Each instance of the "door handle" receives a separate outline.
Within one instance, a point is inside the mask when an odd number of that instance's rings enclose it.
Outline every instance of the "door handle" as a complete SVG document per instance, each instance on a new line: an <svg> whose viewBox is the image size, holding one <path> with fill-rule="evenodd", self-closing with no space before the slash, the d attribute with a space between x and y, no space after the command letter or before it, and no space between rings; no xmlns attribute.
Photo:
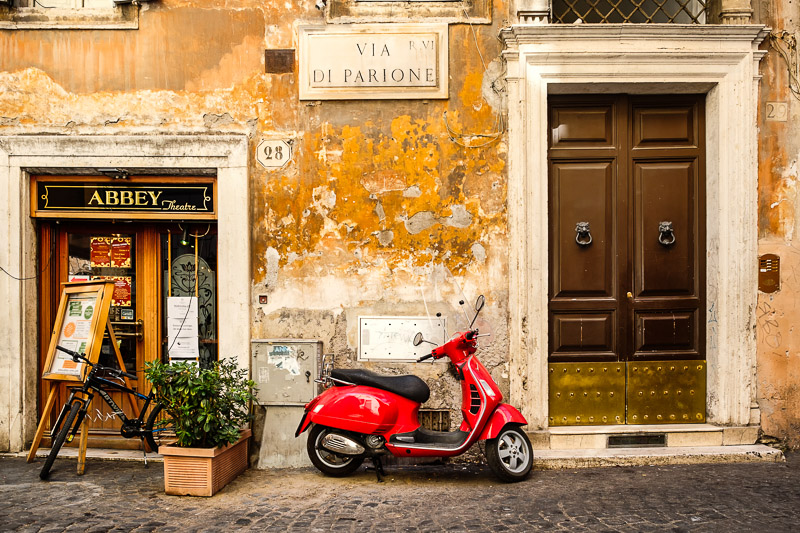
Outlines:
<svg viewBox="0 0 800 533"><path fill-rule="evenodd" d="M669 246L675 244L675 238L672 221L660 221L659 224L659 235L658 239L661 244L665 246Z"/></svg>
<svg viewBox="0 0 800 533"><path fill-rule="evenodd" d="M631 300L633 299L633 295L632 292L628 291L626 295L629 300Z"/></svg>
<svg viewBox="0 0 800 533"><path fill-rule="evenodd" d="M576 243L581 246L589 246L592 242L592 237L590 231L590 227L589 222L578 222L575 227L576 235Z"/></svg>

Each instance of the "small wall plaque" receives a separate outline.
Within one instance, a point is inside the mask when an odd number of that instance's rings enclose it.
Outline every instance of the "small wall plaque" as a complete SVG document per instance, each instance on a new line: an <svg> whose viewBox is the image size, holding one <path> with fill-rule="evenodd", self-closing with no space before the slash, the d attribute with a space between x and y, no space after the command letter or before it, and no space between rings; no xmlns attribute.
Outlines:
<svg viewBox="0 0 800 533"><path fill-rule="evenodd" d="M269 49L265 51L265 69L266 73L276 74L289 73L293 72L295 59L294 49Z"/></svg>

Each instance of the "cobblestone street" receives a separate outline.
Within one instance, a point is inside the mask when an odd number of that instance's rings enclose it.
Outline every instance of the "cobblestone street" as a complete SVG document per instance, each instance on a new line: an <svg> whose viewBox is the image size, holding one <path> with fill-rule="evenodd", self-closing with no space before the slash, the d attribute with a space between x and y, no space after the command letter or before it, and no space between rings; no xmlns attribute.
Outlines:
<svg viewBox="0 0 800 533"><path fill-rule="evenodd" d="M23 458L0 457L0 531L39 532L76 531L210 531L233 530L276 531L619 531L768 532L796 531L800 520L800 456L788 453L786 463L761 463L620 467L556 470L535 470L527 481L515 485L499 484L484 465L461 465L388 467L385 483L377 483L373 472L362 469L345 479L326 478L312 469L266 471L249 470L212 498L177 497L164 495L162 463L151 463L148 468L137 462L89 460L84 477L75 475L75 459L58 458L48 483L38 480L41 459L28 465Z"/></svg>

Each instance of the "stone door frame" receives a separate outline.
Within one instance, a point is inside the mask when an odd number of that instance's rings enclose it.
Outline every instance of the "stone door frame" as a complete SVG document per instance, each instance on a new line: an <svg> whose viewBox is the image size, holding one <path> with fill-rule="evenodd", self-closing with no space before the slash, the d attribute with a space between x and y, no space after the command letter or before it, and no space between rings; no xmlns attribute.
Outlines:
<svg viewBox="0 0 800 533"><path fill-rule="evenodd" d="M34 434L37 425L38 343L37 280L37 241L35 221L31 218L30 175L34 173L80 174L106 168L163 170L167 175L177 169L215 172L217 181L218 225L219 316L225 317L225 334L219 338L219 357L235 358L241 367L249 368L250 334L250 261L250 241L248 176L249 146L247 137L240 135L150 135L146 136L102 135L60 136L54 135L0 136L0 221L5 239L0 247L0 265L26 280L18 281L5 274L0 275L0 292L8 303L0 308L0 382L12 386L0 387L0 450L21 451Z"/></svg>
<svg viewBox="0 0 800 533"><path fill-rule="evenodd" d="M757 147L758 63L766 52L757 48L768 32L761 25L532 25L516 25L501 32L508 69L509 133L509 177L508 198L510 245L510 325L511 403L520 406L532 430L547 428L548 406L547 354L548 350L548 257L547 124L548 94L603 92L641 94L706 93L707 229L706 327L708 372L707 421L712 424L737 426L760 423L755 397L757 269Z"/></svg>

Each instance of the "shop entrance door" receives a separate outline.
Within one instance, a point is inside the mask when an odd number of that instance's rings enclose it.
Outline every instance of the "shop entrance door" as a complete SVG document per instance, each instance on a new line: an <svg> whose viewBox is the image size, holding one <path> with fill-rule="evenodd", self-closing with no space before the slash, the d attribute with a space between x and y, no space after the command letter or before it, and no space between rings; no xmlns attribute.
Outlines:
<svg viewBox="0 0 800 533"><path fill-rule="evenodd" d="M593 96L551 96L549 110L549 417L550 425L589 425L693 423L705 422L705 213L703 96Z"/></svg>
<svg viewBox="0 0 800 533"><path fill-rule="evenodd" d="M175 337L169 334L167 312L169 296L198 296L197 328L190 328L198 337L195 358L206 364L216 359L216 233L214 224L183 225L162 223L85 221L61 222L42 221L39 228L43 269L40 296L40 367L44 362L62 282L106 279L115 281L115 290L109 317L119 343L126 371L138 375L133 387L145 394L150 391L143 372L145 362L160 359L167 360L171 341L174 349ZM104 402L95 401L89 411L89 447L140 448L138 439L123 439L119 434L120 423ZM110 342L106 336L99 361L106 366L118 367ZM124 395L109 390L110 395L125 411L128 416L135 416L133 407ZM67 385L60 385L55 405L61 406L67 397ZM48 388L41 386L42 395ZM191 356L191 350L183 355Z"/></svg>

